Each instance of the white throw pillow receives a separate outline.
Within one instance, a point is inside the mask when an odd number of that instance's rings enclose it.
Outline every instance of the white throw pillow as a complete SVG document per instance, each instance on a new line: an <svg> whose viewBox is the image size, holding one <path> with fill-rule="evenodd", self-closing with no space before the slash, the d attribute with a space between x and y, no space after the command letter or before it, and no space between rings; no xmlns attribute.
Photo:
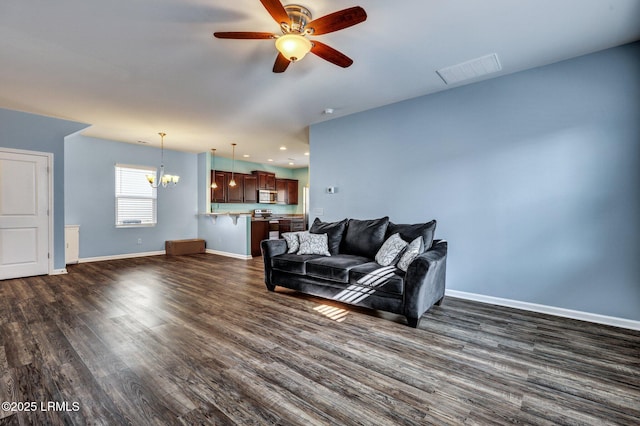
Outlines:
<svg viewBox="0 0 640 426"><path fill-rule="evenodd" d="M331 255L328 248L328 238L327 234L320 234L303 233L299 234L300 246L297 254L301 255L304 254L316 254L328 256L332 256Z"/></svg>
<svg viewBox="0 0 640 426"><path fill-rule="evenodd" d="M423 252L423 239L421 235L412 241L407 247L400 260L398 261L397 266L401 270L406 272L409 266L417 256Z"/></svg>
<svg viewBox="0 0 640 426"><path fill-rule="evenodd" d="M386 240L378 251L375 257L375 261L382 266L387 266L394 265L397 261L401 254L403 250L407 247L408 243L402 239L398 233L395 233Z"/></svg>
<svg viewBox="0 0 640 426"><path fill-rule="evenodd" d="M286 232L281 235L285 240L287 244L288 249L287 253L296 253L299 249L300 244L299 239L299 234L307 232L308 231L300 231L296 232Z"/></svg>

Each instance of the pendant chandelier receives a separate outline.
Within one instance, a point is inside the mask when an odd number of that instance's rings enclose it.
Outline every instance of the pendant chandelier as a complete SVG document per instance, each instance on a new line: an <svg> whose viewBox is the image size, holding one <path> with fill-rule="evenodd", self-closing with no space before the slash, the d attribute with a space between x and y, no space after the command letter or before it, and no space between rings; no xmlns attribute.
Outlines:
<svg viewBox="0 0 640 426"><path fill-rule="evenodd" d="M160 170L158 176L154 174L150 174L146 175L147 180L153 188L157 188L161 185L163 187L171 186L175 186L179 181L180 177L177 175L165 174L164 165L164 136L166 136L166 133L161 132L157 134L159 134L161 138L161 157Z"/></svg>

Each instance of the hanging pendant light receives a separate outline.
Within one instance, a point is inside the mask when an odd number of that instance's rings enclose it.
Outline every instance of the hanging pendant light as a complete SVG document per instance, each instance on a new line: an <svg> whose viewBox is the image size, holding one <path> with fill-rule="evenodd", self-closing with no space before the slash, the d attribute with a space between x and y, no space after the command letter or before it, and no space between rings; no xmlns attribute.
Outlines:
<svg viewBox="0 0 640 426"><path fill-rule="evenodd" d="M235 158L235 149L236 143L232 143L232 175L229 184L230 187L235 187L236 185L235 179L234 178Z"/></svg>
<svg viewBox="0 0 640 426"><path fill-rule="evenodd" d="M213 189L217 189L218 187L218 186L215 180L215 166L214 168L215 153L216 149L212 149L212 154L211 167L214 172L212 175L213 177L212 182L210 187Z"/></svg>
<svg viewBox="0 0 640 426"><path fill-rule="evenodd" d="M175 186L179 181L180 177L176 175L165 174L164 165L164 137L167 133L161 132L157 134L159 134L161 138L161 157L160 170L158 176L151 174L146 175L147 180L153 188L158 188L159 184L163 187L167 187L168 185Z"/></svg>

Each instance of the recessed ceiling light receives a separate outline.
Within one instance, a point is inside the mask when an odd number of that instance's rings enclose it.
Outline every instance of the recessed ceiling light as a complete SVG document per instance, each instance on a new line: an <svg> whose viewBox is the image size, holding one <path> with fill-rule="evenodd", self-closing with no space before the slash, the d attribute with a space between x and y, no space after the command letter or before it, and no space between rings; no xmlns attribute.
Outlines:
<svg viewBox="0 0 640 426"><path fill-rule="evenodd" d="M296 163L292 162L289 162L289 165L293 165Z"/></svg>
<svg viewBox="0 0 640 426"><path fill-rule="evenodd" d="M305 156L309 156L309 152L305 152L304 154Z"/></svg>
<svg viewBox="0 0 640 426"><path fill-rule="evenodd" d="M275 160L271 159L266 160L269 162L273 162Z"/></svg>
<svg viewBox="0 0 640 426"><path fill-rule="evenodd" d="M251 156L248 154L244 154L243 156L244 158L248 158Z"/></svg>
<svg viewBox="0 0 640 426"><path fill-rule="evenodd" d="M285 146L281 146L279 149L283 151L287 150L287 147Z"/></svg>
<svg viewBox="0 0 640 426"><path fill-rule="evenodd" d="M326 108L323 110L323 114L328 115L330 115L334 113L334 109L332 108Z"/></svg>

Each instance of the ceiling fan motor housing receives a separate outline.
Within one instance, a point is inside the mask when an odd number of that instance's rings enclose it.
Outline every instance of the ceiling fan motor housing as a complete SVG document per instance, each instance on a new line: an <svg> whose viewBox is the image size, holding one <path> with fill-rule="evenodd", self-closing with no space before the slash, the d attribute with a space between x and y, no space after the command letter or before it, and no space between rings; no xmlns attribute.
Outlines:
<svg viewBox="0 0 640 426"><path fill-rule="evenodd" d="M290 19L290 23L281 23L281 26L283 33L300 33L300 34L304 33L307 23L312 21L312 16L309 10L303 6L294 4L284 6L284 7Z"/></svg>

